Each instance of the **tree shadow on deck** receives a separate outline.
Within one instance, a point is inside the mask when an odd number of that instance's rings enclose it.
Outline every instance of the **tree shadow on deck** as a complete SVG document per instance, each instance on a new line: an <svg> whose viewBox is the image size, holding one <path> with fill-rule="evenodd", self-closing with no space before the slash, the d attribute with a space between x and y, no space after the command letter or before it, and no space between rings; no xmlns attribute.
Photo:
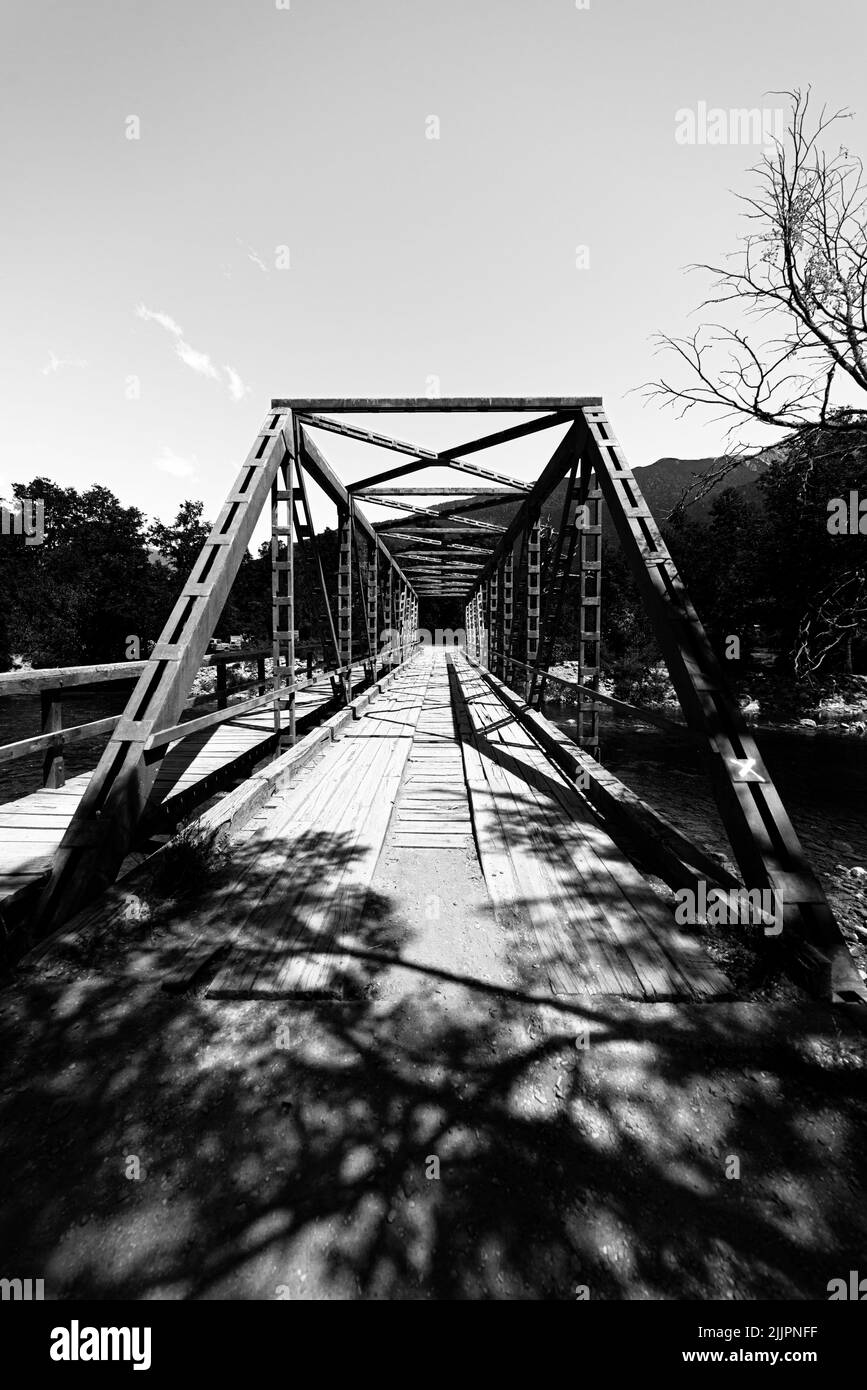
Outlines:
<svg viewBox="0 0 867 1390"><path fill-rule="evenodd" d="M609 999L557 1000L528 973L511 987L496 987L420 966L411 967L418 987L391 1001L381 989L419 925L402 917L396 904L373 894L332 965L352 1003L210 1000L201 987L170 997L153 977L157 956L179 931L226 933L238 914L224 883L192 916L187 906L157 925L128 922L111 943L60 956L3 992L0 1025L4 1062L0 1108L0 1150L7 1191L0 1238L3 1275L44 1277L47 1297L148 1298L576 1298L585 1287L591 1298L825 1298L827 1281L857 1267L866 1229L857 1168L864 1149L863 1056L819 1013L830 1042L811 1044L799 1032L803 1015L774 1019L755 1009L632 1009ZM308 839L292 864L296 894L353 861L349 841L334 835ZM247 847L247 893L269 902L276 872ZM319 951L321 938L296 921L297 951ZM268 947L268 922L260 917L249 940ZM731 1157L740 1159L740 1177L725 1176Z"/></svg>

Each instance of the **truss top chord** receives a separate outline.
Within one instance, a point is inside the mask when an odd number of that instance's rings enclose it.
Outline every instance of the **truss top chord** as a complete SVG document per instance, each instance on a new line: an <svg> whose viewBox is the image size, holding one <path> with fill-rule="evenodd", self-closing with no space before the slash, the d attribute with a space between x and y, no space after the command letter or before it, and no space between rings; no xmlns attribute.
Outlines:
<svg viewBox="0 0 867 1390"><path fill-rule="evenodd" d="M273 411L292 410L300 414L335 413L377 413L381 411L399 412L497 412L577 411L586 408L602 407L603 403L601 396L581 397L496 397L330 398L272 398L271 407Z"/></svg>

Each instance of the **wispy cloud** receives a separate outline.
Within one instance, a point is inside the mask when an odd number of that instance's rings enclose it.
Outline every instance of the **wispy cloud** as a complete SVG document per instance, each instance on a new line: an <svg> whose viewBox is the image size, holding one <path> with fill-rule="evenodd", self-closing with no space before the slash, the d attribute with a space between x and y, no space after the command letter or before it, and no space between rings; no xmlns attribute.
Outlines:
<svg viewBox="0 0 867 1390"><path fill-rule="evenodd" d="M237 372L230 366L226 365L224 369L228 378L230 394L234 400L239 401L243 399L247 394L250 394L251 388L245 385Z"/></svg>
<svg viewBox="0 0 867 1390"><path fill-rule="evenodd" d="M167 446L162 446L160 453L153 461L155 467L166 473L179 478L187 478L193 476L197 471L198 461L195 455L191 458L186 458L175 453Z"/></svg>
<svg viewBox="0 0 867 1390"><path fill-rule="evenodd" d="M136 316L144 320L155 322L177 337L183 337L183 330L169 315L159 311L150 311L144 304L140 303L136 310Z"/></svg>
<svg viewBox="0 0 867 1390"><path fill-rule="evenodd" d="M193 370L212 379L219 380L219 373L208 354L195 349L183 339L176 344L176 353L183 362Z"/></svg>
<svg viewBox="0 0 867 1390"><path fill-rule="evenodd" d="M175 352L183 363L199 374L217 381L223 380L221 373L207 352L195 348L185 339L183 329L170 315L160 311L153 311L140 303L136 309L136 316L144 320L157 323L175 338ZM225 369L225 381L232 399L238 401L251 392L250 388L244 385L238 373L228 365Z"/></svg>
<svg viewBox="0 0 867 1390"><path fill-rule="evenodd" d="M268 274L268 268L255 249L241 241L240 238L236 238L237 244L245 250L247 257L265 273Z"/></svg>
<svg viewBox="0 0 867 1390"><path fill-rule="evenodd" d="M41 370L43 375L47 375L52 374L63 368L67 367L86 368L89 364L81 359L61 359L55 354L53 350L49 351L49 362Z"/></svg>

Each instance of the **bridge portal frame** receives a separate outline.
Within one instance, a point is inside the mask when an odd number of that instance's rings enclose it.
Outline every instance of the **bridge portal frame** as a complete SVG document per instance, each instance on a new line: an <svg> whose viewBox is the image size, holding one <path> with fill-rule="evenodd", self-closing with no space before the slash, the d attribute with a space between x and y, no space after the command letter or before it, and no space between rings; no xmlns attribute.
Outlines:
<svg viewBox="0 0 867 1390"><path fill-rule="evenodd" d="M601 561L601 503L606 505L655 631L689 730L702 736L716 803L747 888L770 889L782 898L784 936L827 998L867 1000L867 994L819 881L807 862L797 835L603 409L601 397L276 399L92 778L62 843L37 913L42 928L57 925L114 878L145 808L159 757L179 731L182 707L265 503L287 501L291 517L286 548L291 553L295 493L303 493L305 471L339 509L342 539L337 638L346 699L350 696L352 543L357 531L391 568L389 586L398 578L399 648L404 659L414 644L420 587L425 595L462 596L472 642L509 684L522 669L525 692L540 698L546 679L539 658L553 651L549 628L562 604L542 601L539 544L540 508L563 479L581 473L574 495L579 506L591 505L590 527L580 546L593 537L597 559L580 549L581 574L597 574L590 594L581 578L581 645L592 737L596 732L594 695L599 675L599 570L590 567ZM330 416L420 412L521 413L534 418L445 450L431 450ZM517 512L505 528L466 516L481 500L452 505L445 514L398 501L408 490L388 491L388 483L434 465L496 484L496 497L517 503ZM561 425L566 428L547 465L533 484L483 467L465 457ZM330 432L408 457L408 461L344 487L312 437L310 431ZM288 669L292 643L284 625L274 649L287 658L270 694L195 722L217 721L271 700L294 702L294 669ZM523 662L515 659L514 553L520 546L524 575ZM407 558L405 573L385 539L437 546L436 564ZM399 521L373 528L357 504L365 497L405 512ZM503 648L490 643L491 594L502 595ZM294 613L294 572L289 558L287 590L279 607ZM596 644L592 664L583 660L584 642ZM371 585L367 587L366 628L370 639ZM474 577L464 562L477 555ZM595 608L593 629L586 615Z"/></svg>

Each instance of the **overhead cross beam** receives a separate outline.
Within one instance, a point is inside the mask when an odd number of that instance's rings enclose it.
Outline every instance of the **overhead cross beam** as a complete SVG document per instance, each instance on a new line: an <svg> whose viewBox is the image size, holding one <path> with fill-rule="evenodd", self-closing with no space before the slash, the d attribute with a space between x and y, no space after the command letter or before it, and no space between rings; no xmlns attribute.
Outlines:
<svg viewBox="0 0 867 1390"><path fill-rule="evenodd" d="M334 431L367 443L414 455L413 462L362 479L351 485L350 490L355 491L432 466L442 466L498 482L502 486L522 492L530 491L528 483L465 462L463 456L497 446L567 422L569 417L554 413L441 451L423 449L407 443L345 425L341 422L325 421L320 417L306 418L306 422L313 426Z"/></svg>
<svg viewBox="0 0 867 1390"><path fill-rule="evenodd" d="M470 528L502 533L505 528L496 524L476 521L471 519L464 519L461 515L440 512L414 506L408 503L392 501L379 496L373 499L377 505L407 512L435 520L458 521ZM368 496L365 491L355 490L350 494L364 501Z"/></svg>

